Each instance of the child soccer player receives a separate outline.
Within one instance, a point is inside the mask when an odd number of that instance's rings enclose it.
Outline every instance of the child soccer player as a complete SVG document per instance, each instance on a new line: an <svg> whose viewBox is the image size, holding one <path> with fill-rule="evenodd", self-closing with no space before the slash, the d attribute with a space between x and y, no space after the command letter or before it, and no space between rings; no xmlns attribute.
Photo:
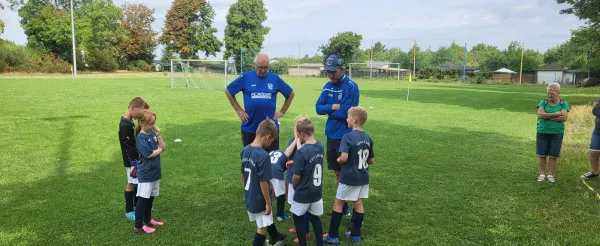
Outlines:
<svg viewBox="0 0 600 246"><path fill-rule="evenodd" d="M290 144L285 151L279 150L273 151L269 153L270 157L271 165L272 178L270 181L277 199L277 211L276 215L278 221L283 221L289 219L288 215L284 214L284 210L286 199L286 190L284 178L283 174L287 168L286 164L295 151L296 147L295 144Z"/></svg>
<svg viewBox="0 0 600 246"><path fill-rule="evenodd" d="M303 142L302 147L298 149L294 155L293 163L291 167L293 175L292 182L292 187L294 191L291 211L294 215L294 220L297 234L300 246L306 245L305 230L305 222L303 217L307 212L309 215L309 219L313 226L315 235L322 235L322 225L318 216L323 215L322 186L323 163L324 149L323 144L317 141L314 136L314 126L312 122L308 117L300 118L296 123L296 141L298 145ZM323 241L320 237L316 237L316 241L317 245L323 245Z"/></svg>
<svg viewBox="0 0 600 246"><path fill-rule="evenodd" d="M265 227L270 237L269 244L274 245L286 239L287 235L278 233L273 221L271 203L269 191L269 182L271 179L271 165L269 153L264 150L271 145L274 140L278 138L278 133L277 128L273 120L267 119L260 123L257 129L255 138L252 143L243 148L241 155L241 179L244 190L246 207L250 221L256 221L257 229L254 239L253 246L263 246L266 240L265 231Z"/></svg>
<svg viewBox="0 0 600 246"><path fill-rule="evenodd" d="M293 204L294 190L292 186L292 180L293 174L291 168L289 168L293 163L293 158L294 154L297 149L301 148L303 142L295 140L298 139L296 128L296 122L303 118L307 118L307 115L298 115L295 120L293 129L294 135L288 142L288 147L294 146L294 150L288 158L288 163L286 163L286 167L288 167L286 175L286 183L288 202L290 206ZM307 212L304 217L305 224L306 239L310 239L310 218ZM296 227L288 229L290 233L296 233ZM294 242L299 244L299 239L295 237Z"/></svg>
<svg viewBox="0 0 600 246"><path fill-rule="evenodd" d="M125 217L131 220L135 220L135 216L134 209L136 200L137 184L138 183L137 176L137 167L139 155L136 147L135 126L133 119L138 119L139 114L142 110L150 108L149 106L141 97L137 97L130 101L127 110L121 118L119 126L119 138L122 155L127 177L127 185L125 191Z"/></svg>
<svg viewBox="0 0 600 246"><path fill-rule="evenodd" d="M351 132L347 133L343 136L339 150L341 154L337 160L342 166L339 186L337 192L329 230L329 234L324 236L323 241L332 244L339 244L339 228L342 217L342 208L346 201L352 201L355 212L352 221L353 224L351 232L346 232L344 235L356 243L361 241L361 228L364 216L363 199L368 198L369 186L369 179L368 166L374 163L373 142L369 135L364 132L362 128L367 119L367 111L361 107L353 107L349 109L347 120L348 127L352 128Z"/></svg>
<svg viewBox="0 0 600 246"><path fill-rule="evenodd" d="M160 129L155 126L156 119L156 115L149 111L142 111L138 120L138 125L136 128L136 145L139 153L138 176L138 183L136 211L134 232L141 232L149 234L156 231L155 227L164 225L164 222L155 221L151 216L153 201L159 194L159 185L161 177L161 171L160 154L166 149L165 144L160 134Z"/></svg>

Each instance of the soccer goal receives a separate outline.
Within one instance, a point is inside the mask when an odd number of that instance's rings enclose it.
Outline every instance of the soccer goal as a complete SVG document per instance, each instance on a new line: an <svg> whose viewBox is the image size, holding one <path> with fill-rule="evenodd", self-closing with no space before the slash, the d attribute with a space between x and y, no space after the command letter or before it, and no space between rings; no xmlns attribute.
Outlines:
<svg viewBox="0 0 600 246"><path fill-rule="evenodd" d="M224 90L227 84L228 62L224 60L205 60L183 59L171 59L171 88L196 88L218 90Z"/></svg>
<svg viewBox="0 0 600 246"><path fill-rule="evenodd" d="M406 69L402 69L400 66L400 63L390 63L374 62L369 63L349 63L349 77L355 79L363 78L374 79L395 79L400 82L400 77L405 75L405 72L411 72Z"/></svg>

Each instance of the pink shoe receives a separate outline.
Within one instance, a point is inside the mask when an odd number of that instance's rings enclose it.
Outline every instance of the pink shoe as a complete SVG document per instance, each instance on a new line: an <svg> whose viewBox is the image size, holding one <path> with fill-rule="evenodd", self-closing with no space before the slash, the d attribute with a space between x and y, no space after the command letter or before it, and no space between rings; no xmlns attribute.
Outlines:
<svg viewBox="0 0 600 246"><path fill-rule="evenodd" d="M141 232L148 234L154 233L156 230L156 229L148 227L145 225L140 229L134 227L133 231L135 232L133 233L143 233Z"/></svg>
<svg viewBox="0 0 600 246"><path fill-rule="evenodd" d="M151 221L149 223L150 225L155 226L163 226L164 224L164 222L160 222L153 219L151 219Z"/></svg>

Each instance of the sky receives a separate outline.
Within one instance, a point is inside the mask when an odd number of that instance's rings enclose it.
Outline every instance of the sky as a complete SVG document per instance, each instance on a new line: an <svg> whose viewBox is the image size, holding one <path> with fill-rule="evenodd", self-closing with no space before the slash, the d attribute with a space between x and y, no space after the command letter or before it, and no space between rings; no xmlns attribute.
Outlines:
<svg viewBox="0 0 600 246"><path fill-rule="evenodd" d="M572 15L562 15L558 12L569 5L559 5L553 0L427 0L413 1L379 0L264 0L268 18L265 24L272 29L265 39L263 52L268 52L271 57L297 56L299 47L301 56L317 54L319 45L327 43L329 38L340 32L351 31L363 35L362 48L369 48L372 42L380 41L389 48L398 47L405 51L411 48L414 40L423 48L431 47L434 51L441 46L449 46L453 41L461 45L466 44L468 49L481 42L505 49L511 41L525 42L525 47L542 52L569 39L572 31L585 24ZM0 37L20 44L26 44L26 37L20 25L17 13L7 9L0 12L0 16L7 24L5 31ZM155 9L153 29L160 32L172 1L156 0L113 0L116 5L126 3L144 3L151 8ZM214 26L219 30L217 37L222 41L228 7L237 0L209 0L216 13ZM219 53L215 56L207 59L221 59L223 54ZM156 53L160 58L160 49Z"/></svg>

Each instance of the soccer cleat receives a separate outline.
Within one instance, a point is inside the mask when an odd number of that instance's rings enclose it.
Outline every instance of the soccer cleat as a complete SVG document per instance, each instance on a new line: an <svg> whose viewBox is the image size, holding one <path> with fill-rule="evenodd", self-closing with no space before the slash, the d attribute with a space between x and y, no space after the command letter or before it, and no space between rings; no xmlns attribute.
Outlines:
<svg viewBox="0 0 600 246"><path fill-rule="evenodd" d="M150 225L155 226L163 226L164 224L164 222L160 222L153 219L151 219L149 223Z"/></svg>
<svg viewBox="0 0 600 246"><path fill-rule="evenodd" d="M359 236L353 236L352 237L351 232L346 232L345 231L344 236L347 238L351 239L353 243L357 243L361 241L361 237Z"/></svg>
<svg viewBox="0 0 600 246"><path fill-rule="evenodd" d="M136 233L143 233L150 234L155 232L156 230L156 229L149 227L144 225L144 226L141 227L143 228L138 228L140 229L134 227L133 232Z"/></svg>
<svg viewBox="0 0 600 246"><path fill-rule="evenodd" d="M306 235L306 239L310 239L310 233L307 233ZM297 238L295 238L294 241L294 243L299 243L299 239Z"/></svg>
<svg viewBox="0 0 600 246"><path fill-rule="evenodd" d="M131 212L129 212L125 214L125 217L130 220L133 220L134 222L135 218L135 212L133 211Z"/></svg>
<svg viewBox="0 0 600 246"><path fill-rule="evenodd" d="M586 173L581 176L579 176L583 179L590 179L595 178L599 176L599 174L595 174L592 172L588 172Z"/></svg>
<svg viewBox="0 0 600 246"><path fill-rule="evenodd" d="M347 208L345 212L345 216L347 217L351 217L351 213L349 208Z"/></svg>
<svg viewBox="0 0 600 246"><path fill-rule="evenodd" d="M336 245L338 245L340 242L339 238L333 238L331 237L327 234L326 233L323 237L323 243L331 244Z"/></svg>
<svg viewBox="0 0 600 246"><path fill-rule="evenodd" d="M286 214L281 215L283 216L279 216L278 215L277 220L281 222L282 221L288 220L291 218Z"/></svg>
<svg viewBox="0 0 600 246"><path fill-rule="evenodd" d="M296 229L294 228L290 228L288 231L291 233L296 233Z"/></svg>
<svg viewBox="0 0 600 246"><path fill-rule="evenodd" d="M278 245L278 243L283 243L283 240L284 242L286 238L287 240L287 234L279 233L278 238L276 239L271 238L269 241L269 245Z"/></svg>

